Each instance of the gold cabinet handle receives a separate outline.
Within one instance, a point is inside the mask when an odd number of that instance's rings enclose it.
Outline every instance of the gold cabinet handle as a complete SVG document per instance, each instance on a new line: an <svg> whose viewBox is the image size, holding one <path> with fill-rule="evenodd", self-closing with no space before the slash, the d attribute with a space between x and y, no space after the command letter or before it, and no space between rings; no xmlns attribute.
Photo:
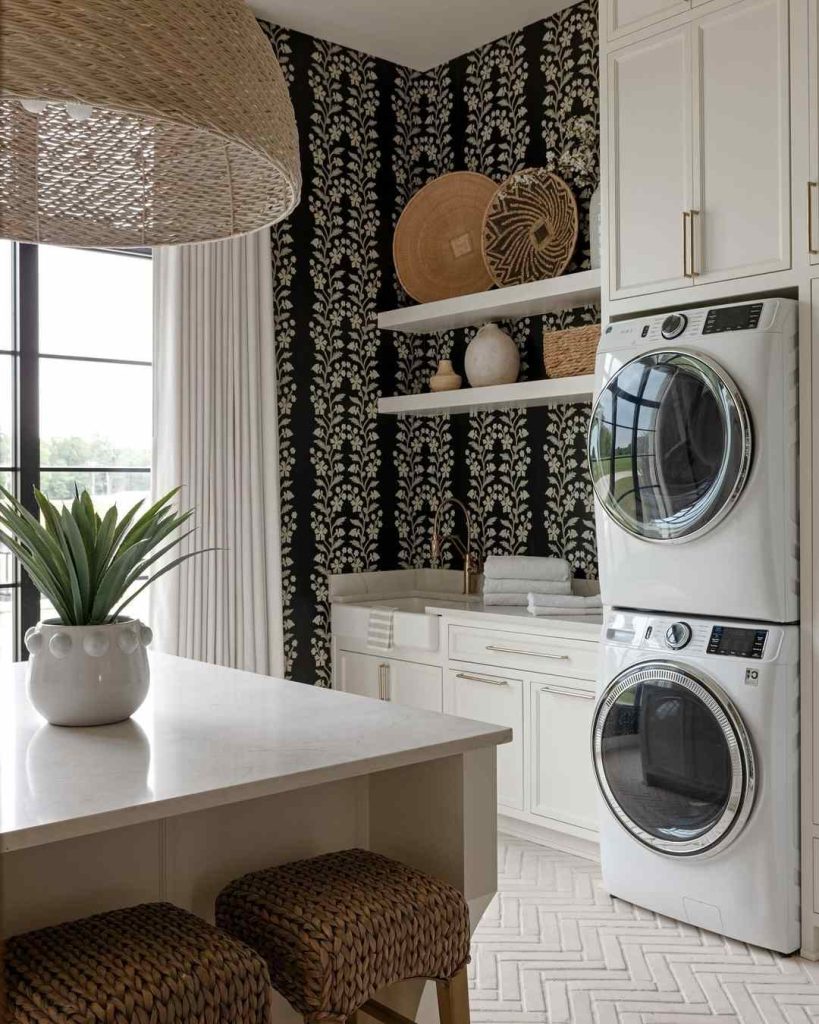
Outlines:
<svg viewBox="0 0 819 1024"><path fill-rule="evenodd" d="M690 216L690 211L682 211L682 233L683 255L683 275L686 279L692 276L688 268L688 224Z"/></svg>
<svg viewBox="0 0 819 1024"><path fill-rule="evenodd" d="M808 251L810 255L814 255L819 254L819 250L814 247L813 236L813 189L819 187L819 183L812 181L807 181L807 206L808 228L807 234L808 240Z"/></svg>
<svg viewBox="0 0 819 1024"><path fill-rule="evenodd" d="M589 691L571 688L548 685L541 686L541 692L545 692L574 697L586 700L595 700L595 694Z"/></svg>
<svg viewBox="0 0 819 1024"><path fill-rule="evenodd" d="M689 224L689 241L690 263L690 277L694 279L700 274L695 270L696 263L695 254L696 250L695 245L695 218L699 216L699 211L691 209L690 213Z"/></svg>
<svg viewBox="0 0 819 1024"><path fill-rule="evenodd" d="M570 657L566 655L560 655L511 647L489 644L484 648L488 651L498 653L521 655L532 657L544 658L552 660L565 661L569 661Z"/></svg>
<svg viewBox="0 0 819 1024"><path fill-rule="evenodd" d="M456 678L485 683L498 686L507 686L509 685L508 681L499 678L488 676L462 672L456 674Z"/></svg>
<svg viewBox="0 0 819 1024"><path fill-rule="evenodd" d="M386 663L381 663L378 667L379 699L383 701L390 701L389 684L389 665Z"/></svg>

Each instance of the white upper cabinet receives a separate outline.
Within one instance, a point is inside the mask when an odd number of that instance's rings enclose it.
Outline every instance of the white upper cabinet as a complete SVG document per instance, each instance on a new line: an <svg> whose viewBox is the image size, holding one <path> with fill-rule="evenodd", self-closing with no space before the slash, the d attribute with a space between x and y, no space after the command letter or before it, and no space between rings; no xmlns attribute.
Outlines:
<svg viewBox="0 0 819 1024"><path fill-rule="evenodd" d="M692 267L700 284L787 269L790 265L790 163L788 25L787 0L748 0L706 15L693 23L694 107L694 145L693 244Z"/></svg>
<svg viewBox="0 0 819 1024"><path fill-rule="evenodd" d="M807 42L809 99L808 124L809 161L807 182L795 181L796 190L806 189L806 214L808 230L805 246L810 264L819 264L819 0L808 0L808 38Z"/></svg>
<svg viewBox="0 0 819 1024"><path fill-rule="evenodd" d="M788 0L744 0L687 18L685 23L609 51L606 68L607 142L605 154L608 208L608 287L611 301L789 269L791 260Z"/></svg>
<svg viewBox="0 0 819 1024"><path fill-rule="evenodd" d="M685 276L684 255L683 212L691 208L692 186L692 142L691 35L687 25L630 45L608 55L608 168L609 289L612 297L655 292L680 287L691 282Z"/></svg>
<svg viewBox="0 0 819 1024"><path fill-rule="evenodd" d="M608 39L616 39L629 33L690 10L691 6L690 0L602 0L606 4L608 33Z"/></svg>

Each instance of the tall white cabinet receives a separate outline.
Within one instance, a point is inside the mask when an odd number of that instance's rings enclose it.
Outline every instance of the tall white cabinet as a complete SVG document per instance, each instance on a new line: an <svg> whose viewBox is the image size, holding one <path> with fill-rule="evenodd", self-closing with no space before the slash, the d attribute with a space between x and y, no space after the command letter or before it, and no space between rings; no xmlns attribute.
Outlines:
<svg viewBox="0 0 819 1024"><path fill-rule="evenodd" d="M603 158L606 195L608 301L628 298L672 293L702 285L786 270L791 266L789 0L714 0L703 6L693 6L669 26L664 22L621 40L616 32L604 51L604 107L607 112Z"/></svg>

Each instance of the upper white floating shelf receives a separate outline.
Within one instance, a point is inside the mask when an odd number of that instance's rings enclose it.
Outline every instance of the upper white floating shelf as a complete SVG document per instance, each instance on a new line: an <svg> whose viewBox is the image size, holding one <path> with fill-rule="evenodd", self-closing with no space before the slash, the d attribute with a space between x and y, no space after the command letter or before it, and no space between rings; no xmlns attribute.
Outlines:
<svg viewBox="0 0 819 1024"><path fill-rule="evenodd" d="M467 413L480 410L550 405L591 400L594 388L594 374L474 388L468 388L438 393L429 393L383 398L378 400L378 412L384 415L426 415Z"/></svg>
<svg viewBox="0 0 819 1024"><path fill-rule="evenodd" d="M600 303L600 270L594 269L554 278L387 311L378 315L379 329L409 333L426 333L479 325L487 321L518 318Z"/></svg>

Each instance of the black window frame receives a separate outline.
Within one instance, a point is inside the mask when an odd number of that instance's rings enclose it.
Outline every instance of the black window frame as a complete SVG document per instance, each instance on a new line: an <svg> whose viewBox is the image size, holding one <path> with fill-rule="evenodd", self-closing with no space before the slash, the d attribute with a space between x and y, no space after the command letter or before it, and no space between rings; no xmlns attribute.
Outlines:
<svg viewBox="0 0 819 1024"><path fill-rule="evenodd" d="M40 458L39 405L41 359L151 367L152 361L56 354L39 351L39 265L37 244L14 242L12 246L12 302L13 320L11 349L0 349L0 356L12 356L12 466L0 465L0 474L10 473L12 491L33 515L39 516L33 489L40 486L41 472L66 472L151 473L151 466L143 467L58 467L41 465ZM12 591L12 614L15 625L11 657L16 661L27 657L24 638L27 631L40 620L40 592L16 563L12 583L0 583L0 591ZM153 256L150 248L93 250L149 260Z"/></svg>

